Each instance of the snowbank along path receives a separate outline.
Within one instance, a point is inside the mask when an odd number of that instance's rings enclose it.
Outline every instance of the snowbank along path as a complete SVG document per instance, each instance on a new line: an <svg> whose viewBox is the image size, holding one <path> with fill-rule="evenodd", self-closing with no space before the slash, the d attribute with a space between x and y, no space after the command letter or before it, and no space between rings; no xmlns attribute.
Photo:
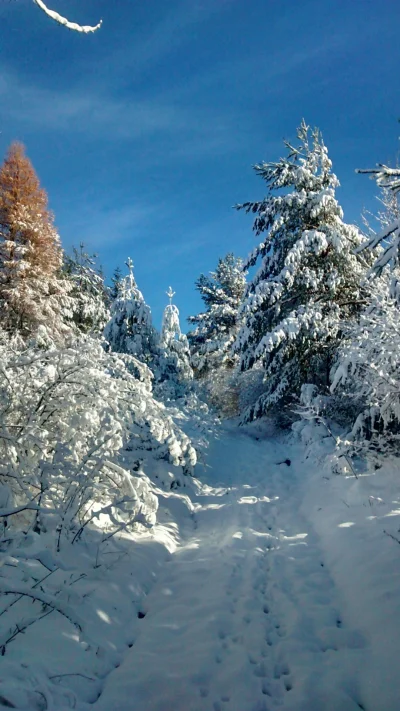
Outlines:
<svg viewBox="0 0 400 711"><path fill-rule="evenodd" d="M386 694L381 705L370 705L379 689L368 689L369 645L363 630L353 629L341 589L336 586L319 537L304 509L306 463L302 461L305 451L291 439L256 439L236 429L224 428L211 444L207 461L199 474L205 485L202 495L194 498L194 511L184 530L180 546L164 566L147 598L135 643L119 668L109 675L103 692L93 708L99 711L270 711L277 709L296 711L395 711L400 687Z"/></svg>

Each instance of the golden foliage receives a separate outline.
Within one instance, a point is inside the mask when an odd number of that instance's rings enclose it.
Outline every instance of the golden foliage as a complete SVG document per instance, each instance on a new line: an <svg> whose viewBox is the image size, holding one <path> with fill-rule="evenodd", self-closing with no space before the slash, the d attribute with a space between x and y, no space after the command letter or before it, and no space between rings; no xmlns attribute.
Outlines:
<svg viewBox="0 0 400 711"><path fill-rule="evenodd" d="M0 320L6 330L18 329L22 332L31 333L40 324L52 326L51 322L59 310L55 298L62 292L61 285L57 278L62 262L62 252L58 235L54 226L52 213L48 210L48 199L45 190L41 188L39 180L22 144L13 142L0 169Z"/></svg>

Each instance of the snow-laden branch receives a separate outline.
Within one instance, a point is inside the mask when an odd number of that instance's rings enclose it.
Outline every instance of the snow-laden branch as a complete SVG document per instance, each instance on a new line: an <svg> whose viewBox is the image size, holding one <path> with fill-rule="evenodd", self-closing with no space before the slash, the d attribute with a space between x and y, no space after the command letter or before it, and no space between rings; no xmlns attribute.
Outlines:
<svg viewBox="0 0 400 711"><path fill-rule="evenodd" d="M47 594L41 591L36 590L23 583L14 583L3 578L0 578L0 593L6 595L12 594L30 598L31 599L40 602L47 607L54 609L67 619L82 633L84 626L84 622L77 614L74 608L66 602L58 600L55 596Z"/></svg>
<svg viewBox="0 0 400 711"><path fill-rule="evenodd" d="M42 0L33 0L34 3L38 5L41 10L52 19L59 24L64 25L68 29L86 34L94 32L100 28L102 24L102 20L95 26L83 26L76 23L70 21L49 8L45 4Z"/></svg>

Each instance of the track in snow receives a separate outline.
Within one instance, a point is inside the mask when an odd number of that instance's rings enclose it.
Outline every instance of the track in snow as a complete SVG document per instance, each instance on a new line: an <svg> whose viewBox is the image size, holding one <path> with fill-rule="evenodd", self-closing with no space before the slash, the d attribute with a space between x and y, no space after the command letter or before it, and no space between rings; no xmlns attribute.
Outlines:
<svg viewBox="0 0 400 711"><path fill-rule="evenodd" d="M199 498L191 532L163 570L148 597L135 643L120 668L111 674L95 707L97 711L271 711L277 709L296 711L372 711L361 704L357 690L355 670L362 662L366 642L358 632L348 628L342 617L340 598L324 562L316 536L299 514L301 495L301 475L296 470L297 451L293 445L271 441L256 441L245 435L227 431L220 439L213 442L207 468L201 478L208 481L209 491ZM289 455L293 466L277 465Z"/></svg>

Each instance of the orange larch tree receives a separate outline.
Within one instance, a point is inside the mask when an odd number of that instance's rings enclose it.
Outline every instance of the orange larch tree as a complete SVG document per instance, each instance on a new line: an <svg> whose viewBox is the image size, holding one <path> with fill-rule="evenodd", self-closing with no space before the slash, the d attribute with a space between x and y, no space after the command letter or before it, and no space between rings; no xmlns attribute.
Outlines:
<svg viewBox="0 0 400 711"><path fill-rule="evenodd" d="M67 290L66 282L59 276L62 263L62 251L59 238L53 223L53 217L48 208L47 194L40 186L39 180L30 161L25 154L24 146L19 143L13 143L0 170L0 324L8 332L18 331L23 336L34 335L40 325L44 325L52 337L61 337L66 328L61 315L64 300L66 301Z"/></svg>

